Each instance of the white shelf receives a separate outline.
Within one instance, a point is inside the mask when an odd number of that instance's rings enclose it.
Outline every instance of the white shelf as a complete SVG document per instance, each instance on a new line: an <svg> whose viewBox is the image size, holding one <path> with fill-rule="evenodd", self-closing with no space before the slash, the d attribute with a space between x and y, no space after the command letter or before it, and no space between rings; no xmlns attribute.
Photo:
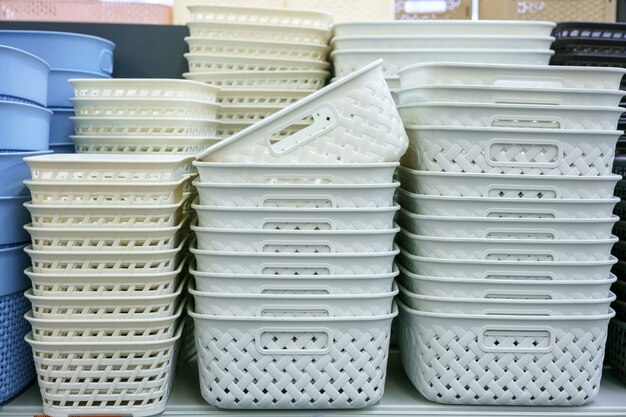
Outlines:
<svg viewBox="0 0 626 417"><path fill-rule="evenodd" d="M285 411L250 412L246 411L229 411L219 410L209 406L203 400L199 391L198 376L195 362L184 363L179 367L174 389L166 411L161 416L166 417L193 417L198 416L253 417L329 417L366 416L405 417L409 416L492 417L500 416L505 417L622 417L626 416L626 387L605 372L599 396L592 404L582 407L498 407L442 406L427 401L417 393L400 368L398 353L393 351L390 357L386 391L383 399L378 405L362 410ZM39 392L36 387L32 386L20 396L11 402L0 408L0 417L31 417L41 413Z"/></svg>

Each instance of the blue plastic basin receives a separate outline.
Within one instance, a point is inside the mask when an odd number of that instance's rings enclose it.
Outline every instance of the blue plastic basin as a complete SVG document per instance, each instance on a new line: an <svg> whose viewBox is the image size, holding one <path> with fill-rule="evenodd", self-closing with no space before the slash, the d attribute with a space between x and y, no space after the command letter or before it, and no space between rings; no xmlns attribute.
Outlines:
<svg viewBox="0 0 626 417"><path fill-rule="evenodd" d="M5 150L47 150L49 141L50 123L52 112L40 106L18 102L10 101L0 101L0 149Z"/></svg>
<svg viewBox="0 0 626 417"><path fill-rule="evenodd" d="M61 153L64 154L72 154L76 153L75 146L73 142L68 142L70 143L52 144L50 146L50 151L52 151L57 154Z"/></svg>
<svg viewBox="0 0 626 417"><path fill-rule="evenodd" d="M7 46L0 46L0 96L25 100L46 107L47 105L48 78L50 72L50 68L47 63L35 56L27 52Z"/></svg>
<svg viewBox="0 0 626 417"><path fill-rule="evenodd" d="M29 195L28 189L23 183L24 180L31 178L31 172L29 166L22 160L27 157L49 154L53 151L4 151L0 150L0 196L6 197L9 196L24 196Z"/></svg>
<svg viewBox="0 0 626 417"><path fill-rule="evenodd" d="M49 144L52 145L65 144L72 143L69 136L74 134L74 126L72 122L69 118L75 114L73 109L49 108L53 113L50 124L50 135Z"/></svg>
<svg viewBox="0 0 626 417"><path fill-rule="evenodd" d="M78 78L111 78L110 76L99 73L66 69L53 69L50 73L48 91L48 106L52 108L73 108L73 105L69 99L75 97L75 92L68 80Z"/></svg>
<svg viewBox="0 0 626 417"><path fill-rule="evenodd" d="M24 242L29 240L30 236L22 226L31 222L29 211L23 205L30 200L30 196L19 196L17 197L0 197L0 220L4 226L0 230L0 245L5 245L18 242Z"/></svg>
<svg viewBox="0 0 626 417"><path fill-rule="evenodd" d="M24 274L24 270L31 266L31 262L30 257L24 252L24 248L30 243L20 243L11 245L7 245L0 247L0 269L4 278L0 282L0 296L11 294L28 289L31 285L29 278Z"/></svg>

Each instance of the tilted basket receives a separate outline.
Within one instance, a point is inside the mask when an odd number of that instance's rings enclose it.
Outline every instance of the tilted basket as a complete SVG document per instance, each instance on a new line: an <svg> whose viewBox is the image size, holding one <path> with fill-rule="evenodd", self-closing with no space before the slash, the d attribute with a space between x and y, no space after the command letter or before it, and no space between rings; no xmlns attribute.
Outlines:
<svg viewBox="0 0 626 417"><path fill-rule="evenodd" d="M233 71L192 72L184 73L183 77L187 79L209 84L216 87L225 89L241 91L250 91L253 96L255 91L282 90L292 90L300 92L312 92L323 87L330 75L329 71L311 70L298 70L296 71L249 71L231 72Z"/></svg>
<svg viewBox="0 0 626 417"><path fill-rule="evenodd" d="M127 99L166 100L172 99L201 101L207 103L216 103L220 89L203 83L186 80L164 79L116 79L75 79L69 81L75 91L77 98Z"/></svg>
<svg viewBox="0 0 626 417"><path fill-rule="evenodd" d="M186 137L178 136L174 137L142 136L103 136L81 135L73 135L69 137L74 143L76 148L76 152L82 154L86 153L143 154L195 155L205 151L220 140L216 136L210 137Z"/></svg>
<svg viewBox="0 0 626 417"><path fill-rule="evenodd" d="M210 119L215 119L220 106L216 103L198 100L180 99L175 98L171 99L141 98L128 98L78 97L71 99L77 116L84 117L142 117L165 118Z"/></svg>

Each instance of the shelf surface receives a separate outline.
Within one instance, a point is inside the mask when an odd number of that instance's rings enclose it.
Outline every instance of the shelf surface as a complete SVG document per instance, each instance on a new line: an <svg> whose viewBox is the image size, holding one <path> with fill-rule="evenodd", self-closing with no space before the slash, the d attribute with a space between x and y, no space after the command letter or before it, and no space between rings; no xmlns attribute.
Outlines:
<svg viewBox="0 0 626 417"><path fill-rule="evenodd" d="M225 411L208 406L202 398L199 389L198 375L195 361L179 365L173 391L167 409L161 416L175 417L215 416L234 417L295 417L389 416L435 416L472 417L476 416L529 417L587 417L626 416L626 386L612 377L608 371L604 375L599 396L593 403L582 407L502 407L480 406L445 406L432 403L420 396L408 380L401 369L397 352L392 352L390 356L387 383L384 397L378 405L360 410L281 411ZM41 414L41 401L37 387L33 385L17 398L0 408L0 417L30 417Z"/></svg>

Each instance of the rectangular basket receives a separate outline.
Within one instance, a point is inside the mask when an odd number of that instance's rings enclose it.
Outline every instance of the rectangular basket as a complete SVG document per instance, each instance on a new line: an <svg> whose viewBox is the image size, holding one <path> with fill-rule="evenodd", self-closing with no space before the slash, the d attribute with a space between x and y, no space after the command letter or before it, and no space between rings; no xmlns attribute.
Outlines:
<svg viewBox="0 0 626 417"><path fill-rule="evenodd" d="M183 77L187 79L225 89L234 90L243 92L251 89L253 96L256 92L276 90L291 90L310 93L323 87L331 74L327 71L307 71L299 70L297 71L241 71L237 72L229 71L202 72L184 73Z"/></svg>
<svg viewBox="0 0 626 417"><path fill-rule="evenodd" d="M308 44L327 45L329 40L332 36L332 31L317 27L301 27L297 28L287 25L263 25L234 22L216 21L202 21L193 20L187 23L191 37L196 37L226 39L249 40L276 42L303 43Z"/></svg>
<svg viewBox="0 0 626 417"><path fill-rule="evenodd" d="M71 119L75 125L76 135L82 135L108 137L148 136L165 137L194 137L203 138L215 136L219 123L218 119L178 118L123 117L92 117L76 116Z"/></svg>
<svg viewBox="0 0 626 417"><path fill-rule="evenodd" d="M136 117L171 118L216 119L220 106L214 102L210 102L180 98L143 98L91 97L77 97L70 100L74 107L77 116L86 117Z"/></svg>
<svg viewBox="0 0 626 417"><path fill-rule="evenodd" d="M234 57L258 58L297 59L326 62L330 48L326 45L296 43L292 42L287 42L283 43L279 42L230 39L216 39L201 37L188 37L184 39L189 46L190 53L197 53L215 55L228 55Z"/></svg>
<svg viewBox="0 0 626 417"><path fill-rule="evenodd" d="M404 21L382 22L371 21L365 22L348 22L335 25L333 34L338 37L343 36L366 36L373 35L377 36L398 35L409 36L422 35L440 35L444 32L448 35L490 35L501 36L504 32L508 35L535 36L549 36L556 25L551 22L507 22L481 21L467 21L425 20L420 21Z"/></svg>
<svg viewBox="0 0 626 417"><path fill-rule="evenodd" d="M205 151L220 140L216 137L177 137L173 138L169 137L141 136L124 136L122 137L110 136L73 135L69 137L73 142L76 148L77 153L84 154L100 153L105 154L158 154L181 155L195 155Z"/></svg>

